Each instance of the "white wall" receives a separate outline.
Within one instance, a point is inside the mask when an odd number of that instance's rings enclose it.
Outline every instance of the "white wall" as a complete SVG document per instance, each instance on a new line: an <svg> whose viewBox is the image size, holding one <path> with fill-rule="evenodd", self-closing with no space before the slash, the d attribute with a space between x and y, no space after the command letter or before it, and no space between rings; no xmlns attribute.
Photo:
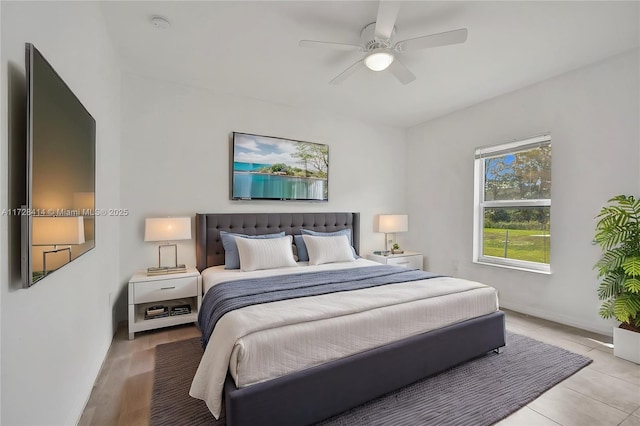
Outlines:
<svg viewBox="0 0 640 426"><path fill-rule="evenodd" d="M96 248L28 289L20 289L19 264L19 247L15 243L19 230L14 227L15 222L4 215L0 217L1 339L1 425L71 425L78 421L110 344L113 335L111 294L118 288L119 223L117 218L97 218L96 223ZM2 2L1 6L1 34L2 98L0 162L1 209L12 208L9 195L19 183L9 174L21 166L9 160L11 141L25 136L20 128L24 123L24 43L31 42L39 49L96 119L97 125L97 208L117 207L119 203L120 119L120 73L98 2Z"/></svg>
<svg viewBox="0 0 640 426"><path fill-rule="evenodd" d="M502 306L574 326L611 334L611 324L597 316L600 302L597 298L598 281L593 266L600 256L599 248L591 244L594 235L595 217L608 198L622 193L639 195L640 115L639 53L635 51L554 78L409 129L407 151L408 185L407 204L410 217L410 248L424 251L430 270L484 282L498 288ZM551 261L552 275L545 275L472 264L473 186L474 148L549 132L552 137L552 166Z"/></svg>
<svg viewBox="0 0 640 426"><path fill-rule="evenodd" d="M121 223L121 279L123 287L133 272L157 264L157 244L142 242L145 217L186 215L194 217L195 213L245 212L357 211L361 213L361 252L366 253L384 245L383 234L374 233L373 221L379 213L405 212L405 132L397 129L372 125L339 117L326 112L302 110L284 105L216 94L203 89L123 74L123 141L121 149L121 205L132 212ZM329 172L329 202L253 202L229 200L230 134L236 131L328 144L330 161ZM195 264L195 240L178 245L180 263ZM127 301L120 299L121 306Z"/></svg>

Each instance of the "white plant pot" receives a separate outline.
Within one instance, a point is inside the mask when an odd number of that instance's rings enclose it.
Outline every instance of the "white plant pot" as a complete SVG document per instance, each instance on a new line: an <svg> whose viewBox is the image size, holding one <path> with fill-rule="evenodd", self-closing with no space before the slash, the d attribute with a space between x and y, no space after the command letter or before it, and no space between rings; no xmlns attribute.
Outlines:
<svg viewBox="0 0 640 426"><path fill-rule="evenodd" d="M616 326L613 330L614 356L639 364L640 364L640 333L631 331L617 327Z"/></svg>

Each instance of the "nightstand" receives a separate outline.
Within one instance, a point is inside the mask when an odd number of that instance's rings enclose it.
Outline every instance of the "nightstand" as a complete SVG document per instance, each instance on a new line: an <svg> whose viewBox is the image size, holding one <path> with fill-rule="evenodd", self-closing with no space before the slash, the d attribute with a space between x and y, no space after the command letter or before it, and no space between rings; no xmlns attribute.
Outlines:
<svg viewBox="0 0 640 426"><path fill-rule="evenodd" d="M366 259L372 260L379 263L406 267L410 269L423 269L423 255L420 253L406 251L402 254L390 254L386 256L380 255L369 254Z"/></svg>
<svg viewBox="0 0 640 426"><path fill-rule="evenodd" d="M193 322L197 322L197 318L202 302L202 291L201 276L196 268L189 267L186 273L182 273L148 276L146 271L136 273L128 283L128 312L129 340L133 340L136 332L145 331L165 327ZM148 307L168 307L168 316L145 319ZM190 305L190 313L176 314L183 311L171 308L185 305Z"/></svg>

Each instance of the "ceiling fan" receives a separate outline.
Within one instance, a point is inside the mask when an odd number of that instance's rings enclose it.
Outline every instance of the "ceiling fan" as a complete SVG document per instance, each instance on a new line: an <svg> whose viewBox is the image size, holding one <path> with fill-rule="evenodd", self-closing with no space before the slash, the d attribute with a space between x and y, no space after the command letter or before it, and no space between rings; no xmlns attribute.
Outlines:
<svg viewBox="0 0 640 426"><path fill-rule="evenodd" d="M415 76L398 58L398 53L416 50L441 46L462 43L466 42L468 30L464 28L395 42L394 38L396 31L395 24L400 6L399 2L391 2L380 0L376 21L365 26L361 32L361 45L309 40L300 40L299 47L326 48L336 50L365 52L364 57L349 67L329 82L331 84L339 84L364 67L368 68L374 71L382 71L387 69L403 84L407 84L415 80Z"/></svg>

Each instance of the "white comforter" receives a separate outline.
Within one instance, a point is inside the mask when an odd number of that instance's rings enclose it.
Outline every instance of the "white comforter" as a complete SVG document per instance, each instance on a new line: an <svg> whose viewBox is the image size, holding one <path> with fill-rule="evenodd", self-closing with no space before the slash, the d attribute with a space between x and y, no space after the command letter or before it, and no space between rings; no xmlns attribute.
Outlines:
<svg viewBox="0 0 640 426"><path fill-rule="evenodd" d="M224 381L228 370L239 388L268 380L424 332L494 312L498 309L497 294L493 288L476 282L447 277L427 279L427 285L420 281L397 284L250 306L228 313L219 320L213 332L191 386L190 395L205 401L216 418L220 415ZM218 283L235 279L292 273L299 273L379 264L363 259L354 262L313 266L303 266L245 273L235 270L231 271L216 267L205 270L202 275L205 291Z"/></svg>

